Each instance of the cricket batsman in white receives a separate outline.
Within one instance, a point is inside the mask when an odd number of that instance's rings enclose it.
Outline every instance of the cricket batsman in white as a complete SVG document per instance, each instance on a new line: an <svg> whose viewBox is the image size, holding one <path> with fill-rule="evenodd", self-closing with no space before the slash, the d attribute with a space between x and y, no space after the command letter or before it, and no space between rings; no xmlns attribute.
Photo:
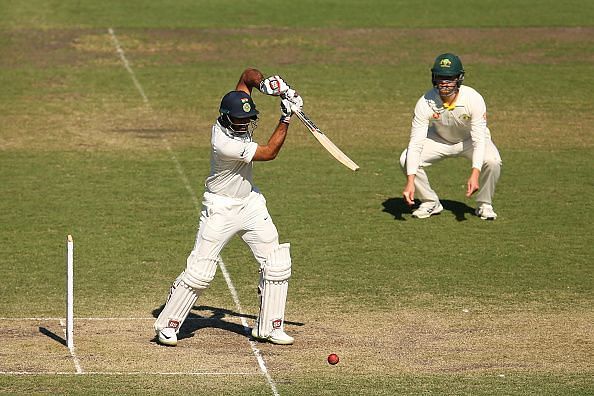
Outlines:
<svg viewBox="0 0 594 396"><path fill-rule="evenodd" d="M452 53L445 53L437 57L431 70L433 88L426 92L417 102L414 113L409 144L400 157L400 165L406 175L407 181L402 194L406 203L410 206L414 205L415 193L422 203L412 214L416 218L428 218L444 210L435 191L431 188L425 169L431 165L446 158L460 156L471 160L471 172L466 184L466 197L470 197L476 192L477 205L475 214L484 220L494 220L498 217L492 206L492 202L502 163L498 150L492 141L490 131L487 125L487 114L485 101L477 91L470 87L462 84L465 73L460 58Z"/></svg>
<svg viewBox="0 0 594 396"><path fill-rule="evenodd" d="M211 130L211 171L205 182L205 190L198 229L193 250L188 256L185 269L173 283L165 306L154 324L158 342L170 346L177 345L177 336L182 325L199 296L209 285L214 278L221 251L234 235L239 235L250 248L259 265L260 280L258 288L260 299L259 314L251 333L253 338L277 344L292 344L295 339L284 332L284 318L289 279L291 275L290 243L279 244L279 235L267 209L265 198L253 183L252 172L253 161L267 161L275 159L284 143L292 114L292 108L302 109L303 99L278 76L264 77L260 71L255 69L246 69L242 74L234 90L223 96L220 106L220 114ZM253 132L257 125L259 113L251 96L253 87L265 94L281 97L281 118L266 145L260 145L253 141Z"/></svg>

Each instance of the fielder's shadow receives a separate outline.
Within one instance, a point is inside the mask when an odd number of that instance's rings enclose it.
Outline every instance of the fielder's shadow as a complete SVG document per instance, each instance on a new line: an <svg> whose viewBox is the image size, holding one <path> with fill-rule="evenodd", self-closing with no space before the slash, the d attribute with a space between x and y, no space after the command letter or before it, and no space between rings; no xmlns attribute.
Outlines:
<svg viewBox="0 0 594 396"><path fill-rule="evenodd" d="M39 332L56 341L65 346L67 346L67 342L64 338L57 335L51 331L44 327L39 327Z"/></svg>
<svg viewBox="0 0 594 396"><path fill-rule="evenodd" d="M382 203L383 209L382 211L393 215L395 220L406 221L404 214L410 215L412 212L410 207L405 202L403 198L389 198ZM452 212L455 216L457 221L467 221L466 215L475 216L473 208L462 202L450 200L441 200L441 203L445 210ZM415 201L415 208L421 203L419 201Z"/></svg>
<svg viewBox="0 0 594 396"><path fill-rule="evenodd" d="M191 312L183 323L178 335L178 339L192 338L198 330L206 328L216 328L231 332L251 338L251 328L247 328L242 325L225 320L225 318L232 317L250 319L255 321L256 316L252 315L242 314L229 310L216 307L206 306L194 306L192 309L211 312L210 316L205 316L197 315ZM164 307L163 305L157 309L153 310L152 314L156 319ZM300 322L284 321L289 325L302 326L305 324Z"/></svg>

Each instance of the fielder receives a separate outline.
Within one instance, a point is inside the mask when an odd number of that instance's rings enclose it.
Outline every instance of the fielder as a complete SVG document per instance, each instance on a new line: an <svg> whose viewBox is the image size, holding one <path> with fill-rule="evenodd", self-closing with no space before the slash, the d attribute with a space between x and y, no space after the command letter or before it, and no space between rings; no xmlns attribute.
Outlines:
<svg viewBox="0 0 594 396"><path fill-rule="evenodd" d="M486 104L482 96L471 87L462 85L465 73L460 58L452 53L445 53L437 57L431 70L433 88L426 92L416 103L408 148L403 151L400 157L400 165L406 175L407 181L402 194L408 206L414 205L415 193L422 203L411 215L417 218L427 218L441 212L443 208L435 191L431 189L425 168L446 158L462 156L472 161L471 173L466 185L466 198L476 193L477 208L474 213L484 220L494 220L498 217L492 206L492 202L502 163L498 150L492 141L487 122Z"/></svg>
<svg viewBox="0 0 594 396"><path fill-rule="evenodd" d="M277 230L268 212L265 199L252 181L252 162L274 160L284 143L292 114L291 107L303 108L302 98L277 75L264 79L262 73L255 69L245 69L235 89L223 96L220 106L220 114L211 130L211 171L205 182L205 189L199 225L193 250L188 256L185 269L172 284L165 306L154 325L159 343L171 346L177 345L177 335L183 323L200 294L207 288L215 276L220 252L235 234L240 235L250 248L260 267L260 279L258 288L260 299L259 314L251 334L254 338L276 344L292 344L295 339L284 332L284 318L289 278L291 274L291 260L288 243L280 244ZM281 96L281 118L266 145L259 145L251 139L257 124L259 113L250 95L253 88L259 89L263 94Z"/></svg>

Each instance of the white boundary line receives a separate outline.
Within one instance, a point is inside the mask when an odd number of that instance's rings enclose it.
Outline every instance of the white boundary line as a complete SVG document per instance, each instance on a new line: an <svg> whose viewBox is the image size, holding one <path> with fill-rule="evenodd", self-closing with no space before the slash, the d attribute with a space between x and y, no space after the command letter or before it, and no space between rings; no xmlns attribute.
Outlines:
<svg viewBox="0 0 594 396"><path fill-rule="evenodd" d="M150 106L148 99L141 85L138 81L129 63L113 29L109 27L108 31L119 55L126 69L132 78L133 82L141 96L144 103ZM196 209L199 213L201 206L181 165L165 138L163 136L163 140L179 175L183 183L188 191ZM269 385L272 391L275 396L279 395L274 381L269 373L261 353L255 341L249 340L252 351L257 360L260 369L266 378ZM238 295L227 270L222 260L220 260L219 265L235 303L237 311L243 316L243 312ZM249 328L244 317L240 318L247 336Z"/></svg>

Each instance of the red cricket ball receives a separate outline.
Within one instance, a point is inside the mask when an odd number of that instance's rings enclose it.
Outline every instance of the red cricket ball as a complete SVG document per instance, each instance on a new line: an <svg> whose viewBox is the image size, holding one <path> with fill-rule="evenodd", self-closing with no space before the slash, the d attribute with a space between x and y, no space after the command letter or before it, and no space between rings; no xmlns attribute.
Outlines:
<svg viewBox="0 0 594 396"><path fill-rule="evenodd" d="M339 356L333 353L329 355L328 356L327 360L329 364L334 365L338 363L339 361Z"/></svg>

